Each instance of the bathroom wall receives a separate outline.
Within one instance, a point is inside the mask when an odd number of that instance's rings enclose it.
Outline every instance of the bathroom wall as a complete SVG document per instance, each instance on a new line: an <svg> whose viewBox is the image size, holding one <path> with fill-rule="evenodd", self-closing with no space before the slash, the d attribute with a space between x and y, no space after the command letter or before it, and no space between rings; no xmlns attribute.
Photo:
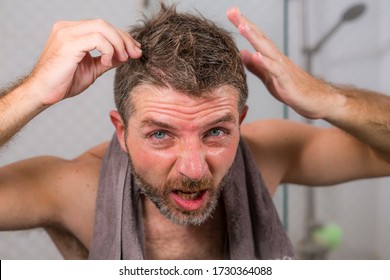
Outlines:
<svg viewBox="0 0 390 280"><path fill-rule="evenodd" d="M325 1L315 0L289 0L289 41L290 57L304 67L302 20L302 1L306 1L307 12L306 27L306 38L308 46L313 46L338 21L345 10L358 3L363 3L367 6L364 14L358 19L344 24L313 58L313 73L318 76L334 83L349 84L383 93L390 94L390 82L388 78L390 71L390 35L388 28L390 21L390 2L383 0L358 1L348 0L329 0ZM387 201L390 196L390 178L362 180L327 188L319 188L315 193L317 220L323 224L335 224L341 227L343 234L341 244L327 256L331 259L390 259L390 245L388 232L390 231L390 207ZM303 236L304 218L306 209L305 188L298 186L291 186L289 194L289 218L290 224L289 233L298 249ZM314 122L319 126L329 126L323 122ZM292 112L290 118L301 119Z"/></svg>
<svg viewBox="0 0 390 280"><path fill-rule="evenodd" d="M150 2L153 9L157 1L125 0L108 1L104 0L69 0L65 1L57 0L48 1L44 0L0 0L0 62L0 86L3 86L31 70L38 57L50 32L51 26L58 20L70 20L102 18L123 29L135 23L141 16L141 12L150 13L144 7L145 2ZM64 101L47 110L37 117L4 148L0 152L0 166L19 160L40 155L52 155L68 158L73 158L93 146L109 139L114 131L108 117L109 111L114 108L112 93L113 70L100 78L83 94L75 98ZM283 46L283 0L218 1L198 0L196 1L181 1L177 9L193 11L197 10L233 32L234 28L226 19L226 10L234 5L240 6L241 10L263 28L278 45ZM55 259L61 257L43 230L32 230L17 232L0 232L0 259ZM282 117L282 105L269 96L259 80L249 74L250 95L248 120L271 117ZM248 44L235 33L240 48L249 48Z"/></svg>

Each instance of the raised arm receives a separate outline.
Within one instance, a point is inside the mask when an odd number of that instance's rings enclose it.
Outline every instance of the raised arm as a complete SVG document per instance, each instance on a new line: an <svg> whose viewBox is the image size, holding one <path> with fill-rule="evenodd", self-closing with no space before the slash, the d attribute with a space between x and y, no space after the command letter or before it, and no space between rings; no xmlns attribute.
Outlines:
<svg viewBox="0 0 390 280"><path fill-rule="evenodd" d="M0 168L0 230L12 230L45 227L63 254L68 257L73 248L68 244L82 244L82 247L88 248L92 234L97 181L99 177L100 166L106 145L101 145L73 160L67 160L51 157L39 157L14 163ZM7 89L0 91L0 146L5 143L27 123L38 114L52 105L64 99L78 95L90 86L99 76L129 59L141 57L140 45L128 34L101 20L89 20L73 22L60 22L55 24L45 47L34 69L30 74ZM96 49L101 55L92 58L90 52ZM55 241L66 235L66 243ZM73 237L77 242L72 243Z"/></svg>
<svg viewBox="0 0 390 280"><path fill-rule="evenodd" d="M101 20L86 20L88 21L65 22L59 22L54 25L46 45L36 65L31 74L17 82L8 89L3 89L0 93L0 146L6 142L27 123L38 114L50 106L64 99L77 95L85 90L102 74L130 58L139 58L141 54L140 45L127 33ZM92 57L90 52L96 49L101 55L97 57Z"/></svg>
<svg viewBox="0 0 390 280"><path fill-rule="evenodd" d="M237 27L239 31L252 45L255 50L254 54L244 49L241 53L243 62L249 70L261 79L271 94L280 101L286 104L302 116L311 119L323 119L333 124L347 133L333 129L317 129L313 127L298 128L302 134L286 134L290 129L284 131L279 127L274 126L274 130L278 131L278 137L287 137L297 145L294 151L290 151L290 146L286 143L284 147L286 151L284 159L291 168L286 171L284 180L303 183L316 184L322 184L322 180L314 182L308 179L308 172L312 172L313 177L327 170L328 177L323 179L324 184L331 182L337 183L346 180L364 177L390 175L390 146L388 142L388 137L390 133L390 97L377 93L351 87L337 86L315 78L310 75L297 66L282 53L277 48L263 33L260 29L242 15L237 8L232 8L227 13L229 20ZM349 165L348 170L344 170L344 175L339 172L339 167L332 163L338 162ZM363 170L363 166L372 163L369 173ZM296 163L291 158L289 152L294 153ZM295 170L294 177L289 170ZM292 135L296 135L296 139L292 139ZM364 164L355 160L365 161ZM340 153L333 153L336 149Z"/></svg>

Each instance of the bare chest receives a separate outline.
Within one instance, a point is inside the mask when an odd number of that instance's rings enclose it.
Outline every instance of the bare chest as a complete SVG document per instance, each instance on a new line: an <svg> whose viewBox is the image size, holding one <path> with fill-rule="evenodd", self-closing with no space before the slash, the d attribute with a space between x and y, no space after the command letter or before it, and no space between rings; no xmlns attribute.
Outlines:
<svg viewBox="0 0 390 280"><path fill-rule="evenodd" d="M206 234L198 233L184 234L176 233L171 236L161 237L157 237L147 234L145 240L145 253L147 259L167 259L165 260L174 259L203 259L201 260L210 259L223 259L224 253L225 236L217 232L209 232Z"/></svg>
<svg viewBox="0 0 390 280"><path fill-rule="evenodd" d="M156 223L153 219L144 221L145 255L146 259L195 259L223 259L226 239L226 229L224 217L217 215L210 219L200 226L181 226L170 223L169 221Z"/></svg>

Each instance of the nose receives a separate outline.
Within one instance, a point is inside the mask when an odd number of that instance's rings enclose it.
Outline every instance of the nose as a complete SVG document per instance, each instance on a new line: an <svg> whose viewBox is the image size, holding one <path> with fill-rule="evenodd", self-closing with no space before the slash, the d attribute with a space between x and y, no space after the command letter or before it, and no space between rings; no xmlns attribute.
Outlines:
<svg viewBox="0 0 390 280"><path fill-rule="evenodd" d="M182 175L187 177L192 181L197 182L203 178L207 171L207 165L205 153L201 148L199 144L195 143L190 144L186 144L181 150L176 162L176 171Z"/></svg>

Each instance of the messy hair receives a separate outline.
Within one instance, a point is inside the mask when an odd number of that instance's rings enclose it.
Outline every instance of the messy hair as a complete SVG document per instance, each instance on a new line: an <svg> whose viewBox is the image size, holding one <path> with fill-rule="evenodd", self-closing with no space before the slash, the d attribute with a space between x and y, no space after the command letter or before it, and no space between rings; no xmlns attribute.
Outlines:
<svg viewBox="0 0 390 280"><path fill-rule="evenodd" d="M115 104L126 126L131 113L134 110L131 95L136 87L144 85L152 85L160 88L169 87L193 97L201 97L224 85L232 86L238 93L238 107L241 112L247 100L248 91L245 71L236 45L230 33L215 24L211 21L199 15L177 12L176 7L161 4L160 11L148 19L144 19L142 23L131 28L130 33L142 46L142 57L138 59L132 59L117 68L114 83Z"/></svg>

